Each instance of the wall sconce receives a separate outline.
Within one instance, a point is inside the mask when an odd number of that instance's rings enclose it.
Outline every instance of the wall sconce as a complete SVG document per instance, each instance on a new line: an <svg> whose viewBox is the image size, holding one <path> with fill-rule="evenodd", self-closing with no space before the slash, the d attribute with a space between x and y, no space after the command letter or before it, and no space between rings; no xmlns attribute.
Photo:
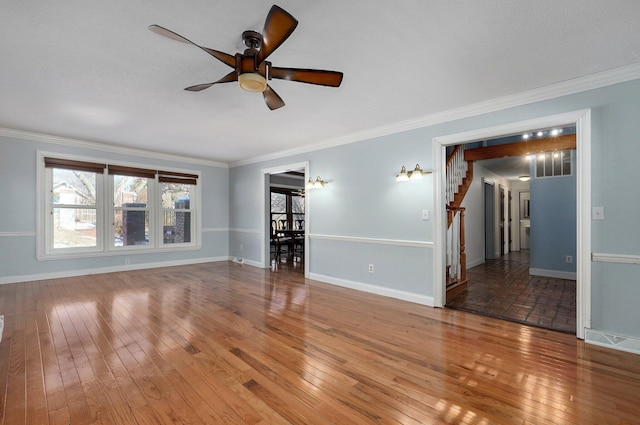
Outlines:
<svg viewBox="0 0 640 425"><path fill-rule="evenodd" d="M429 171L423 171L417 163L413 170L407 172L405 166L402 166L400 173L396 177L396 182L419 180L423 178L423 175L430 174L433 172Z"/></svg>
<svg viewBox="0 0 640 425"><path fill-rule="evenodd" d="M311 177L309 179L306 185L307 190L308 189L317 188L323 188L326 183L324 180L323 180L318 176L314 182Z"/></svg>

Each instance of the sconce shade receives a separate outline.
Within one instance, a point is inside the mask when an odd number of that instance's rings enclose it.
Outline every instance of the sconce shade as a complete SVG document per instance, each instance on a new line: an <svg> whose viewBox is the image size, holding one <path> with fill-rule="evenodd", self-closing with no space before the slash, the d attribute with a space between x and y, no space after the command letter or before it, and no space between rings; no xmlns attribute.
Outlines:
<svg viewBox="0 0 640 425"><path fill-rule="evenodd" d="M423 172L418 163L415 168L411 173L410 178L410 180L418 180L423 178Z"/></svg>
<svg viewBox="0 0 640 425"><path fill-rule="evenodd" d="M396 181L399 182L410 181L421 180L424 174L431 174L431 171L423 171L417 163L413 170L407 172L405 166L402 166L400 173L396 177Z"/></svg>
<svg viewBox="0 0 640 425"><path fill-rule="evenodd" d="M403 181L407 181L409 180L409 176L406 170L405 166L402 166L400 173L396 176L396 181L400 182Z"/></svg>
<svg viewBox="0 0 640 425"><path fill-rule="evenodd" d="M324 180L323 180L318 176L315 181L310 177L306 185L307 189L318 188L323 188L326 183Z"/></svg>

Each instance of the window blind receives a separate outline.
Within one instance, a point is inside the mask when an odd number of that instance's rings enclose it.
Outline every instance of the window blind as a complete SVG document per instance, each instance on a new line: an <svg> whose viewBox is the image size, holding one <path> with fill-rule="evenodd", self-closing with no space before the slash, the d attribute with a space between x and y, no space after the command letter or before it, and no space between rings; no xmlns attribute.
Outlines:
<svg viewBox="0 0 640 425"><path fill-rule="evenodd" d="M85 171L89 172L102 173L107 166L106 164L89 162L65 159L46 157L44 159L45 163L45 167L50 168L56 168L73 170L78 171Z"/></svg>

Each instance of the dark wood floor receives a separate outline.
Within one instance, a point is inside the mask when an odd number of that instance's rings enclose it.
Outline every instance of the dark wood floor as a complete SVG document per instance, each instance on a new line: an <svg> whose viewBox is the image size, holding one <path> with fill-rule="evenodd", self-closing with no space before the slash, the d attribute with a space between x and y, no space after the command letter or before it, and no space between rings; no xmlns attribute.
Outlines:
<svg viewBox="0 0 640 425"><path fill-rule="evenodd" d="M533 276L529 276L529 251L513 252L472 268L467 271L468 284L466 289L447 302L447 307L559 331L576 335L576 280L571 280Z"/></svg>
<svg viewBox="0 0 640 425"><path fill-rule="evenodd" d="M0 416L2 424L359 424L640 424L640 356L588 345L570 335L452 310L428 307L306 280L297 272L263 270L226 262L22 283L0 286L0 313L5 315L4 337L0 345Z"/></svg>

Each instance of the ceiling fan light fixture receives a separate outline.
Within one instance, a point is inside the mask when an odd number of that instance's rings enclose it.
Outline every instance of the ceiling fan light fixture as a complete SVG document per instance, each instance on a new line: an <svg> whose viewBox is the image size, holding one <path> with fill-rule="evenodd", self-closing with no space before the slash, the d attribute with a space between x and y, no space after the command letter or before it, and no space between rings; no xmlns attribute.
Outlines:
<svg viewBox="0 0 640 425"><path fill-rule="evenodd" d="M261 75L257 73L243 73L238 76L238 81L239 85L243 90L253 92L264 92L267 87L267 83L266 78Z"/></svg>

